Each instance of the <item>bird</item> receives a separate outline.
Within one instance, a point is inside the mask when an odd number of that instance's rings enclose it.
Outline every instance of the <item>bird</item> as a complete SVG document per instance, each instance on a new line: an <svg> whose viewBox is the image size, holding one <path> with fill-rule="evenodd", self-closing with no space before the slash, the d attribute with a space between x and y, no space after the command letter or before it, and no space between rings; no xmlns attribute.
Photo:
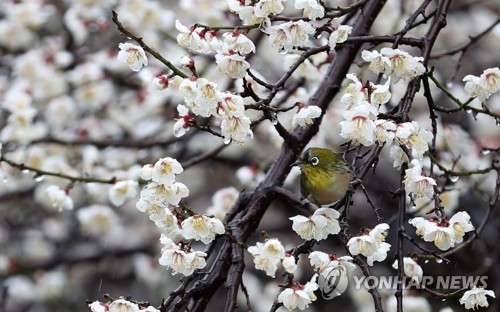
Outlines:
<svg viewBox="0 0 500 312"><path fill-rule="evenodd" d="M293 163L292 166L297 166L301 169L300 182L300 191L303 197L314 204L321 206L332 204L343 198L349 188L352 172L348 164L341 154L334 152L328 148L312 147L306 150L297 162Z"/></svg>

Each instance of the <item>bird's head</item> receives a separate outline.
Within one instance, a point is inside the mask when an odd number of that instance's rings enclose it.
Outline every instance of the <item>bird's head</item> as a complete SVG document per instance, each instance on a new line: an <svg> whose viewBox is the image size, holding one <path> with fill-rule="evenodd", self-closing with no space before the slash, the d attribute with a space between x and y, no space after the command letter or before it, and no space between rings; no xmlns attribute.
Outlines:
<svg viewBox="0 0 500 312"><path fill-rule="evenodd" d="M312 147L305 151L300 159L291 166L299 166L302 171L330 170L336 167L341 163L346 163L341 155L336 153L331 150L326 148Z"/></svg>

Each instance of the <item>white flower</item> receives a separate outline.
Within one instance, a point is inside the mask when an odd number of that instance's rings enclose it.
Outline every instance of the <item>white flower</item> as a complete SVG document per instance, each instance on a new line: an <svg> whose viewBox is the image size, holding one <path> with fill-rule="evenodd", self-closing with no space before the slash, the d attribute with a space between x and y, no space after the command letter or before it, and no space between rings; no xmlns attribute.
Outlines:
<svg viewBox="0 0 500 312"><path fill-rule="evenodd" d="M244 56L230 52L226 53L222 52L215 55L217 66L218 64L218 70L224 73L233 79L245 77L247 71L250 67L250 64L246 61Z"/></svg>
<svg viewBox="0 0 500 312"><path fill-rule="evenodd" d="M254 256L254 263L257 269L265 271L268 276L274 277L277 269L277 265L285 256L285 251L283 246L279 240L275 239L268 239L264 244L257 242L255 246L250 246L247 250Z"/></svg>
<svg viewBox="0 0 500 312"><path fill-rule="evenodd" d="M175 274L180 273L186 276L192 275L195 270L204 268L206 264L205 258L207 254L203 252L195 251L191 250L189 251L181 250L179 246L164 236L162 236L161 242L166 246L162 249L162 253L159 262L160 265L165 266L172 269L172 275L177 275Z"/></svg>
<svg viewBox="0 0 500 312"><path fill-rule="evenodd" d="M120 43L119 46L120 50L117 57L120 61L125 63L129 65L131 70L136 72L140 70L144 66L148 66L148 60L144 51L142 47L129 43Z"/></svg>
<svg viewBox="0 0 500 312"><path fill-rule="evenodd" d="M177 236L181 235L181 231L179 227L178 220L176 216L170 208L164 208L159 211L159 213L154 215L152 214L149 215L150 219L155 222L156 226L164 231L167 236L173 239L177 238Z"/></svg>
<svg viewBox="0 0 500 312"><path fill-rule="evenodd" d="M352 31L352 27L347 25L339 25L331 34L329 38L329 45L332 50L335 48L337 43L341 43L346 41L348 37L348 36Z"/></svg>
<svg viewBox="0 0 500 312"><path fill-rule="evenodd" d="M152 81L152 84L155 89L160 91L164 90L168 88L170 83L167 76L165 75L159 75L155 77L154 77Z"/></svg>
<svg viewBox="0 0 500 312"><path fill-rule="evenodd" d="M393 167L396 168L400 169L402 164L404 163L408 163L409 161L408 155L405 152L399 145L392 145L390 151L390 157L394 159Z"/></svg>
<svg viewBox="0 0 500 312"><path fill-rule="evenodd" d="M89 306L89 307L92 312L108 312L108 307L106 304L99 301L95 301L87 305Z"/></svg>
<svg viewBox="0 0 500 312"><path fill-rule="evenodd" d="M173 127L174 136L176 137L180 137L184 135L190 128L188 122L190 120L189 113L189 109L185 106L181 104L177 105L177 110L180 118L176 121Z"/></svg>
<svg viewBox="0 0 500 312"><path fill-rule="evenodd" d="M303 104L298 106L297 112L294 114L292 122L292 127L296 127L298 125L303 128L307 127L309 125L313 124L313 119L317 118L321 115L322 111L320 107L313 105L305 105Z"/></svg>
<svg viewBox="0 0 500 312"><path fill-rule="evenodd" d="M114 206L120 206L124 204L127 199L131 199L137 195L138 182L133 180L126 180L117 182L110 188L109 193L109 199Z"/></svg>
<svg viewBox="0 0 500 312"><path fill-rule="evenodd" d="M79 222L81 230L85 233L95 237L98 237L105 234L109 232L119 224L119 217L110 207L101 205L92 205L87 207L81 208L77 211L77 218Z"/></svg>
<svg viewBox="0 0 500 312"><path fill-rule="evenodd" d="M390 82L390 78L389 78L384 85L377 85L370 83L370 88L372 89L370 99L370 103L373 105L377 106L377 107L388 102L390 99L392 95L390 91L389 90Z"/></svg>
<svg viewBox="0 0 500 312"><path fill-rule="evenodd" d="M203 117L208 117L216 114L217 104L220 100L220 92L217 87L217 84L208 80L204 78L198 78L197 81L197 85L198 91L193 101L194 105L190 108L194 113Z"/></svg>
<svg viewBox="0 0 500 312"><path fill-rule="evenodd" d="M374 261L383 261L387 257L387 253L390 248L390 244L385 243L385 233L389 227L387 224L383 223L378 225L366 234L361 236L354 237L349 240L347 244L349 251L352 255L356 255L361 254L367 257L367 261L368 265L372 266Z"/></svg>
<svg viewBox="0 0 500 312"><path fill-rule="evenodd" d="M396 127L395 123L389 120L379 119L378 118L375 122L376 129L375 132L375 136L377 141L381 146L383 142L384 143L390 142L394 139Z"/></svg>
<svg viewBox="0 0 500 312"><path fill-rule="evenodd" d="M154 182L150 182L141 192L141 198L143 198L147 201L153 204L164 207L171 205L178 206L181 199L186 197L190 194L187 186L180 182L175 182L169 186L168 186Z"/></svg>
<svg viewBox="0 0 500 312"><path fill-rule="evenodd" d="M309 256L310 262L313 267L315 271L327 277L329 273L333 269L340 267L338 266L342 266L348 271L353 271L356 267L352 262L353 258L349 256L338 257L334 254L329 254L319 251L312 251Z"/></svg>
<svg viewBox="0 0 500 312"><path fill-rule="evenodd" d="M470 221L470 217L468 213L464 211L459 211L461 212L458 212L450 218L449 223L454 232L454 239L455 243L462 243L463 241L463 237L466 232L474 231L474 227Z"/></svg>
<svg viewBox="0 0 500 312"><path fill-rule="evenodd" d="M453 228L449 227L446 223L427 221L423 230L424 234L423 239L428 242L432 242L441 250L447 250L455 245L454 237L455 235Z"/></svg>
<svg viewBox="0 0 500 312"><path fill-rule="evenodd" d="M419 282L422 280L423 272L422 268L412 258L408 257L404 257L403 260L403 267L405 275L409 277L414 278ZM393 264L393 269L398 269L398 261L396 260Z"/></svg>
<svg viewBox="0 0 500 312"><path fill-rule="evenodd" d="M295 8L298 9L303 9L303 16L312 20L320 19L323 18L325 10L323 6L318 0L295 0Z"/></svg>
<svg viewBox="0 0 500 312"><path fill-rule="evenodd" d="M280 13L284 10L283 1L284 0L261 0L255 4L254 9L255 15L258 17L266 17L272 14L276 15Z"/></svg>
<svg viewBox="0 0 500 312"><path fill-rule="evenodd" d="M340 122L341 127L341 131L340 135L345 138L359 143L365 146L369 146L375 143L375 135L376 127L374 121L371 119L372 113L371 105L366 103L367 104L359 104L355 106L351 110L347 110L342 114L345 120Z"/></svg>
<svg viewBox="0 0 500 312"><path fill-rule="evenodd" d="M147 181L152 179L152 174L154 166L155 165L149 164L145 164L141 169L139 174L140 178Z"/></svg>
<svg viewBox="0 0 500 312"><path fill-rule="evenodd" d="M68 195L66 191L62 189L55 185L50 185L52 186L47 187L46 191L50 204L53 208L56 208L60 210L58 211L67 210L72 210L73 208L73 203L72 199Z"/></svg>
<svg viewBox="0 0 500 312"><path fill-rule="evenodd" d="M436 184L435 180L429 177L422 175L422 168L420 162L415 159L411 161L411 168L405 170L405 179L404 177L405 191L408 193L412 193L416 195L414 196L421 197L426 196L432 198L434 191L433 186L437 185Z"/></svg>
<svg viewBox="0 0 500 312"><path fill-rule="evenodd" d="M209 53L211 50L210 45L199 34L193 26L189 28L185 26L178 20L175 21L175 26L179 33L177 36L177 41L179 45L200 53Z"/></svg>
<svg viewBox="0 0 500 312"><path fill-rule="evenodd" d="M175 175L183 172L183 169L181 165L177 160L170 157L165 157L167 158L162 158L157 161L154 166L151 175L151 180L159 184L162 184L166 186L170 186L175 180Z"/></svg>
<svg viewBox="0 0 500 312"><path fill-rule="evenodd" d="M421 75L425 72L425 68L422 63L423 59L422 57L414 57L402 50L398 49L382 48L380 52L375 51L371 52L366 50L362 52L362 57L365 61L370 62L369 69L376 73L382 73L386 76L392 77L394 83L398 82L401 79L407 81L409 81L416 77Z"/></svg>
<svg viewBox="0 0 500 312"><path fill-rule="evenodd" d="M485 70L480 77L469 75L465 76L463 80L466 83L464 89L469 93L470 97L476 97L482 102L486 101L492 94L498 92L500 89L500 71L498 67L490 68Z"/></svg>
<svg viewBox="0 0 500 312"><path fill-rule="evenodd" d="M269 35L269 39L273 47L277 47L279 51L290 52L294 47L304 47L309 45L309 36L314 33L315 29L312 25L306 22L300 20L295 22L288 22L277 25L268 25L264 31Z"/></svg>
<svg viewBox="0 0 500 312"><path fill-rule="evenodd" d="M377 51L369 51L366 50L362 51L362 59L367 62L370 62L369 69L375 73L381 73L390 72L391 70L391 63L388 57L385 56L381 54Z"/></svg>
<svg viewBox="0 0 500 312"><path fill-rule="evenodd" d="M241 96L227 92L222 92L220 95L220 102L218 102L217 113L220 116L243 116L245 112L244 100Z"/></svg>
<svg viewBox="0 0 500 312"><path fill-rule="evenodd" d="M328 222L328 220L323 216L318 215L314 215L309 218L301 215L296 216L288 218L293 221L292 228L302 239L306 240L310 240L314 239L318 241L320 240L327 239L328 233L324 230Z"/></svg>
<svg viewBox="0 0 500 312"><path fill-rule="evenodd" d="M288 310L292 310L297 308L303 310L307 308L311 303L317 299L314 293L319 287L315 280L316 276L314 276L312 280L304 285L297 283L290 288L286 288L279 294L278 298L278 302L282 303Z"/></svg>
<svg viewBox="0 0 500 312"><path fill-rule="evenodd" d="M286 254L284 259L282 260L282 264L285 269L285 271L292 274L296 271L297 267L296 261L294 256L290 254Z"/></svg>
<svg viewBox="0 0 500 312"><path fill-rule="evenodd" d="M207 215L214 215L215 218L222 220L227 212L229 211L233 204L236 200L239 194L239 192L236 188L232 187L227 187L216 191L212 197L212 205L207 210Z"/></svg>
<svg viewBox="0 0 500 312"><path fill-rule="evenodd" d="M299 21L293 22L289 25L289 29L291 34L292 40L292 45L296 47L302 47L309 46L309 36L315 33L315 28L309 23L301 20L297 20Z"/></svg>
<svg viewBox="0 0 500 312"><path fill-rule="evenodd" d="M384 73L390 76L394 79L394 83L398 82L401 79L405 81L409 81L418 76L422 75L426 71L422 63L423 59L422 57L414 57L402 50L398 49L382 48L381 53L387 57L388 57L391 62L391 73Z"/></svg>
<svg viewBox="0 0 500 312"><path fill-rule="evenodd" d="M134 303L121 298L112 302L109 306L109 312L139 312L139 307L138 305Z"/></svg>
<svg viewBox="0 0 500 312"><path fill-rule="evenodd" d="M228 144L232 141L237 143L244 144L248 137L253 138L253 133L250 127L250 119L246 115L238 116L228 116L224 115L222 118L221 127L221 133L224 138L224 143Z"/></svg>
<svg viewBox="0 0 500 312"><path fill-rule="evenodd" d="M489 305L486 295L496 299L494 292L490 290L486 290L482 288L477 288L475 287L470 290L466 291L460 299L460 304L465 305L465 309L471 309L475 310L478 307L488 307Z"/></svg>
<svg viewBox="0 0 500 312"><path fill-rule="evenodd" d="M255 45L246 35L235 29L234 31L226 33L223 35L225 38L224 43L228 46L227 50L231 50L237 53L244 55L248 54L255 51Z"/></svg>
<svg viewBox="0 0 500 312"><path fill-rule="evenodd" d="M224 226L219 219L206 217L206 216L197 214L186 219L182 222L182 235L187 239L194 239L202 242L206 244L214 240L215 236L218 234L223 234L225 231Z"/></svg>

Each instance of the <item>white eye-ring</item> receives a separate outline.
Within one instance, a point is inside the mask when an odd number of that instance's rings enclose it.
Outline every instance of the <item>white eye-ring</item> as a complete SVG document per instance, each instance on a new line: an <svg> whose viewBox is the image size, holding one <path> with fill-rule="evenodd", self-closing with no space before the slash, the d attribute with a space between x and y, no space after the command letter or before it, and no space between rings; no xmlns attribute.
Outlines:
<svg viewBox="0 0 500 312"><path fill-rule="evenodd" d="M315 166L319 164L319 158L314 156L310 158L309 161L313 166Z"/></svg>

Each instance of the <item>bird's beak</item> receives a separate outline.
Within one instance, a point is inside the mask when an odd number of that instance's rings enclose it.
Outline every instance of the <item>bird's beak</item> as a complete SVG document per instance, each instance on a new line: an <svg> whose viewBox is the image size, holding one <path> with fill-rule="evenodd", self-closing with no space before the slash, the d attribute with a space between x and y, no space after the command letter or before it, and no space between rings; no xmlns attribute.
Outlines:
<svg viewBox="0 0 500 312"><path fill-rule="evenodd" d="M305 164L306 163L301 160L299 160L297 161L292 164L291 163L291 167L298 166L300 167L301 166Z"/></svg>

